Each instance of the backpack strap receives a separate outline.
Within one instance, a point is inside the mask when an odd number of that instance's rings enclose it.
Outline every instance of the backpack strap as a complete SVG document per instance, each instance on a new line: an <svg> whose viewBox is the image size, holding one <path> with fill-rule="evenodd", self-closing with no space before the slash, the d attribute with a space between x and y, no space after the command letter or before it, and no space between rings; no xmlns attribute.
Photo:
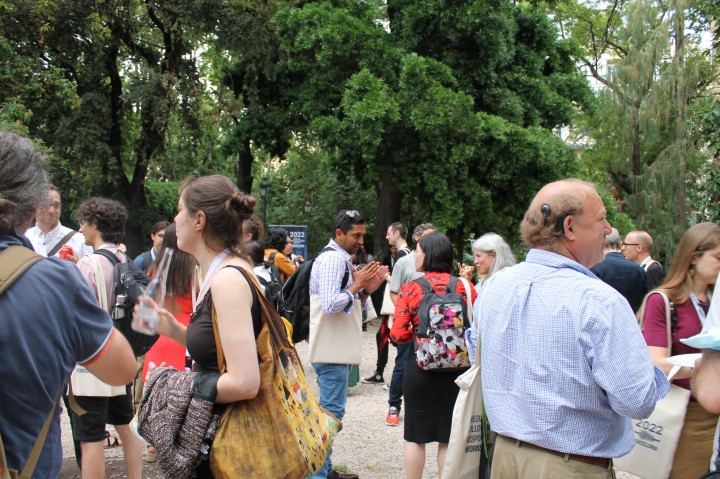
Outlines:
<svg viewBox="0 0 720 479"><path fill-rule="evenodd" d="M31 266L44 258L30 249L19 245L14 245L5 249L0 255L0 295Z"/></svg>
<svg viewBox="0 0 720 479"><path fill-rule="evenodd" d="M109 260L112 264L114 266L121 263L122 262L116 255L109 251L104 249L99 249L94 251L94 254L98 254L104 257Z"/></svg>
<svg viewBox="0 0 720 479"><path fill-rule="evenodd" d="M282 283L279 271L275 263L275 257L277 253L274 252L269 255L268 259L267 268L269 269L272 280L276 281L278 284L282 284Z"/></svg>
<svg viewBox="0 0 720 479"><path fill-rule="evenodd" d="M433 289L429 283L424 277L421 277L416 279L413 281L420 285L423 290L425 294L431 294L433 293Z"/></svg>
<svg viewBox="0 0 720 479"><path fill-rule="evenodd" d="M54 256L76 233L76 231L72 230L66 234L47 254L48 257Z"/></svg>
<svg viewBox="0 0 720 479"><path fill-rule="evenodd" d="M350 269L349 265L345 272L341 283L341 288L339 289L344 289L346 288L349 281L349 273ZM332 251L336 252L338 251L333 248L328 246L328 247L323 248L317 256L316 259L322 254L326 252L332 252Z"/></svg>

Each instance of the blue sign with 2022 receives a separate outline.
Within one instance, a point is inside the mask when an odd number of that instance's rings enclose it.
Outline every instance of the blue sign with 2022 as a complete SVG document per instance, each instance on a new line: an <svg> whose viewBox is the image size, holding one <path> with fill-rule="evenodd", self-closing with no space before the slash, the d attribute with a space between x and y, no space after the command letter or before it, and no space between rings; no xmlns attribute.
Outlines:
<svg viewBox="0 0 720 479"><path fill-rule="evenodd" d="M293 241L293 246L292 255L301 256L305 259L307 259L308 226L298 225L270 225L270 227L279 227L283 228L287 231L289 236Z"/></svg>

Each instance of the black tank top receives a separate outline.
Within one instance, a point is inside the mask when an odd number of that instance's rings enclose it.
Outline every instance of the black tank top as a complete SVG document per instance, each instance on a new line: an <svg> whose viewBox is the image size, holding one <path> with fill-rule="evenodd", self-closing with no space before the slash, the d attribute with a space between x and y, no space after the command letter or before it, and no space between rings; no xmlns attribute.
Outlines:
<svg viewBox="0 0 720 479"><path fill-rule="evenodd" d="M211 290L208 290L192 315L187 329L186 344L191 357L198 367L206 371L219 372L216 347L212 319L212 311L213 307ZM227 266L239 270L248 282L252 293L252 300L251 313L255 338L257 338L262 325L260 304L256 295L256 290L254 286L246 276L246 272L240 267L232 265Z"/></svg>

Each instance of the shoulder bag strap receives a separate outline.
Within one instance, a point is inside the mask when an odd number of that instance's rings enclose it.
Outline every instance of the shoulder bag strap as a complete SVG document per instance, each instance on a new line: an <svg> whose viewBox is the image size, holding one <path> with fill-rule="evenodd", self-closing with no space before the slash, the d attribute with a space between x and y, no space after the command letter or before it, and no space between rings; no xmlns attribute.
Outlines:
<svg viewBox="0 0 720 479"><path fill-rule="evenodd" d="M665 314L668 344L668 356L670 356L672 345L672 332L671 317L672 309L670 301L666 293L658 290L653 290L646 295L638 312L638 319L641 331L644 325L646 303L651 294L657 294L662 297L665 305Z"/></svg>
<svg viewBox="0 0 720 479"><path fill-rule="evenodd" d="M54 256L76 233L76 231L72 230L66 234L47 254L48 257Z"/></svg>
<svg viewBox="0 0 720 479"><path fill-rule="evenodd" d="M672 348L671 313L671 305L668 296L664 292L658 291L656 292L661 295L664 301L665 305L665 311L666 325L667 337L668 357L672 356Z"/></svg>
<svg viewBox="0 0 720 479"><path fill-rule="evenodd" d="M32 265L44 258L30 249L19 245L15 245L7 248L0 254L0 295Z"/></svg>
<svg viewBox="0 0 720 479"><path fill-rule="evenodd" d="M101 307L107 311L108 311L108 306L107 291L105 281L104 273L99 259L97 255L91 255L91 263L93 270L95 278L97 295L98 301Z"/></svg>
<svg viewBox="0 0 720 479"><path fill-rule="evenodd" d="M273 354L281 348L291 346L288 337L289 333L286 329L285 321L277 314L271 306L268 299L262 293L261 287L253 273L248 271L243 266L238 269L248 282L250 286L255 292L254 296L259 302L261 313L261 322L268 327L271 347L274 348ZM225 359L219 333L217 314L213 305L212 315L213 329L217 352L218 368L221 374L227 371Z"/></svg>
<svg viewBox="0 0 720 479"><path fill-rule="evenodd" d="M0 295L31 266L43 258L42 256L27 248L19 245L15 245L8 248L0 254ZM57 403L51 410L36 440L20 477L25 478L31 478L38 461L49 430ZM0 437L0 477L3 479L10 478L10 473L7 464L2 438Z"/></svg>
<svg viewBox="0 0 720 479"><path fill-rule="evenodd" d="M43 448L57 406L56 402L44 423L27 460L19 477L21 479L28 479L32 477ZM0 478L5 479L10 479L12 476L8 467L6 457L4 450L4 445L2 441L2 437L0 437Z"/></svg>

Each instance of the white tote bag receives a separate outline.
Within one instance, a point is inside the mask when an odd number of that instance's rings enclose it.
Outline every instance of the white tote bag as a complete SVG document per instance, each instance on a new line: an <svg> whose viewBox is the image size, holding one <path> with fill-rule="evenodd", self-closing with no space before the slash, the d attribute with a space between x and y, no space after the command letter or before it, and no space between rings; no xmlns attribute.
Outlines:
<svg viewBox="0 0 720 479"><path fill-rule="evenodd" d="M475 361L471 368L457 378L455 382L460 388L453 411L451 430L443 473L443 478L452 479L477 479L482 476L480 469L484 446L483 441L482 423L483 403L481 375L480 369L481 359L481 352L480 341L478 337ZM472 322L472 305L468 304L470 322ZM470 287L465 279L462 280L468 292ZM466 296L471 299L471 293Z"/></svg>
<svg viewBox="0 0 720 479"><path fill-rule="evenodd" d="M646 419L633 419L632 423L635 439L635 446L629 454L613 461L616 468L646 479L667 479L670 473L675 453L682 430L690 396L690 391L672 384L668 396L657 402L654 412ZM668 338L668 351L670 356L672 346L670 308L669 299L664 293L656 291L647 295L640 310L644 311L645 302L650 294L661 294L665 302L666 324Z"/></svg>
<svg viewBox="0 0 720 479"><path fill-rule="evenodd" d="M390 295L390 284L388 281L385 286L385 287L382 305L380 315L387 315L391 316L394 315L395 305L392 301Z"/></svg>
<svg viewBox="0 0 720 479"><path fill-rule="evenodd" d="M310 314L309 353L310 361L315 362L337 364L361 364L362 358L362 309L360 299L355 299L350 315L341 312L331 315L325 315L320 304L319 296L313 294L310 298Z"/></svg>
<svg viewBox="0 0 720 479"><path fill-rule="evenodd" d="M74 396L79 396L112 397L126 394L126 386L114 386L104 383L89 372L83 366L76 364L70 378L71 380L72 392ZM100 264L98 255L91 255L90 259L95 277L97 295L99 304L104 310L109 311L105 278L102 268Z"/></svg>

